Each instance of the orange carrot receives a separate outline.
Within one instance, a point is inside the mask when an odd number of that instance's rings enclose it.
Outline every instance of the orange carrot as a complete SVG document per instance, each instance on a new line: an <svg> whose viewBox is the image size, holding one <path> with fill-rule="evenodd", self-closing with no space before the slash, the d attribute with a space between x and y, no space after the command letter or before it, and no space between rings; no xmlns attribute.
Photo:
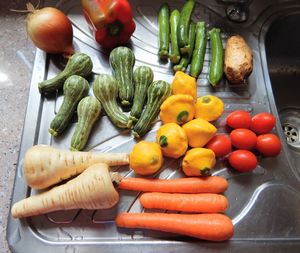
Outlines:
<svg viewBox="0 0 300 253"><path fill-rule="evenodd" d="M194 237L201 239L213 241L223 241L227 240L232 237L234 230L232 222L230 218L222 214L180 214L158 213L120 213L116 218L116 225L120 227L132 228L149 229L156 230L184 235Z"/></svg>
<svg viewBox="0 0 300 253"><path fill-rule="evenodd" d="M228 201L226 197L222 195L218 194L211 193L189 194L167 193L157 193L144 193L140 198L141 205L145 208L156 209L160 209L185 212L204 213L214 213L223 212L227 209L228 205Z"/></svg>
<svg viewBox="0 0 300 253"><path fill-rule="evenodd" d="M188 178L168 179L170 180L162 179L156 179L134 178L123 178L120 183L119 186L120 189L139 191L148 192L156 192L179 193L221 193L225 191L228 187L228 183L226 179L222 177L218 176L210 176L208 177L192 177Z"/></svg>

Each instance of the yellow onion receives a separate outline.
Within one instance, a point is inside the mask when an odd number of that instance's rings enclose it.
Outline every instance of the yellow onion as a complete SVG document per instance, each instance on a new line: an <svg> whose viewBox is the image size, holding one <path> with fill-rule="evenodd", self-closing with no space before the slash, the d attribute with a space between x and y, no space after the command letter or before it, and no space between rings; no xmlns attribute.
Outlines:
<svg viewBox="0 0 300 253"><path fill-rule="evenodd" d="M70 21L66 15L61 11L55 8L51 7L46 7L39 9L35 9L31 3L27 3L27 8L30 13L27 18L27 32L29 36L35 45L37 47L48 53L61 53L67 56L74 53L73 42L73 30L72 25Z"/></svg>

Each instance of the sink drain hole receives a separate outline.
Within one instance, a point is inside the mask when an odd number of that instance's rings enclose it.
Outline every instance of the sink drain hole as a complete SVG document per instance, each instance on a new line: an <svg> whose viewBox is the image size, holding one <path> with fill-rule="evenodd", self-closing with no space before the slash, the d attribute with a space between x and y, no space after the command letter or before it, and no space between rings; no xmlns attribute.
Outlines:
<svg viewBox="0 0 300 253"><path fill-rule="evenodd" d="M297 128L296 128L293 126L289 124L284 124L282 127L286 138L288 142L289 143L293 143L298 141L299 139L299 134Z"/></svg>

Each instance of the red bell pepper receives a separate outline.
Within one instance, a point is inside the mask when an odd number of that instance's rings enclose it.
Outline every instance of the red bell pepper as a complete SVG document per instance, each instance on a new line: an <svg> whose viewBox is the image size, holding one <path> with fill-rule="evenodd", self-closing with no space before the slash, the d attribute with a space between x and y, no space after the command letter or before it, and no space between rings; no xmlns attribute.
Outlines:
<svg viewBox="0 0 300 253"><path fill-rule="evenodd" d="M94 33L95 39L99 44L105 48L112 48L119 45L122 45L128 42L136 27L133 18L132 10L130 5L127 0L80 0L83 8L84 15L86 19Z"/></svg>

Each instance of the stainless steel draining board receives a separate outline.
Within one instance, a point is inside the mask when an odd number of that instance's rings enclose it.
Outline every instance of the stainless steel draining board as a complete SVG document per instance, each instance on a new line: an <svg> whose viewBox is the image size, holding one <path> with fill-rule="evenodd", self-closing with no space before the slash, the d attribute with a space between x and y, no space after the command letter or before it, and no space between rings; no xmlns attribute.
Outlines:
<svg viewBox="0 0 300 253"><path fill-rule="evenodd" d="M225 161L218 161L214 174L226 177L229 181L229 188L225 194L229 199L230 206L226 214L232 218L235 228L235 235L230 241L221 243L211 243L186 237L150 231L118 229L113 222L117 213L122 211L139 212L144 211L137 200L138 194L122 190L119 204L110 210L98 211L74 210L18 220L9 217L7 236L10 247L13 252L154 252L268 252L300 252L300 215L299 174L292 169L286 157L286 145L284 149L279 157L270 159L260 159L258 168L251 173L238 174L228 169ZM206 21L210 27L217 26L222 28L224 41L229 34L240 33L246 38L253 50L254 60L254 70L246 84L235 86L229 85L224 79L214 91L207 81L210 48L208 44L203 73L198 80L198 95L213 93L225 101L225 114L216 122L221 132L226 131L224 122L228 113L236 109L243 109L251 112L270 111L277 115L276 108L268 101L272 94L267 92L265 77L261 65L266 61L262 44L266 20L280 10L288 9L288 5L272 5L272 1L263 1L250 4L250 12L256 12L257 18L250 16L248 23L236 25L226 20L224 2L210 0L198 2L193 19ZM68 148L74 128L74 122L61 137L53 138L48 134L48 127L62 101L62 93L51 97L43 97L38 92L37 83L53 76L63 68L61 60L37 50L20 153L15 182L12 203L36 193L27 186L23 178L22 160L26 149L35 144L49 144L59 148ZM160 63L157 56L157 26L156 15L162 0L143 1L131 0L137 27L130 44L136 56L136 66L148 65L155 71L155 79L161 79L171 82L173 77L170 63ZM60 1L58 7L67 13L73 24L75 38L74 43L76 50L84 52L92 57L94 64L94 76L90 78L90 84L97 73L111 73L108 62L108 53L100 48L94 40L81 12L79 1ZM94 128L86 149L104 152L129 152L136 142L128 130L119 130L112 125L104 114ZM165 159L164 167L156 177L163 178L174 178L181 177L180 160ZM154 140L155 132L161 124L157 121L145 139ZM114 168L125 176L136 176L126 167ZM184 1L169 1L172 8L181 8ZM55 1L49 1L44 5L54 5Z"/></svg>

